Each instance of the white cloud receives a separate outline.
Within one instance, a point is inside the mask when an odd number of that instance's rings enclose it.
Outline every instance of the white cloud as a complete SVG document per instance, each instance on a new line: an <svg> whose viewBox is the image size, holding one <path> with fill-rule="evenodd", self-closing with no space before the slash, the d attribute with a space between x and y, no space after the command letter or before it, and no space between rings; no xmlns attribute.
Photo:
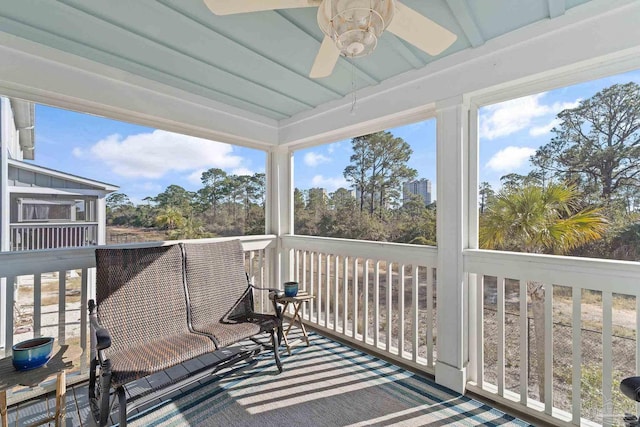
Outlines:
<svg viewBox="0 0 640 427"><path fill-rule="evenodd" d="M241 176L251 176L255 174L253 171L243 167L238 167L240 168L233 169L231 172L231 174Z"/></svg>
<svg viewBox="0 0 640 427"><path fill-rule="evenodd" d="M556 114L565 109L574 108L579 104L580 99L570 102L557 102L550 105L545 105L540 102L546 93L540 93L485 107L480 118L480 137L485 138L490 140L509 135L531 126L532 122L536 119L552 114ZM541 133L543 126L537 126L536 130Z"/></svg>
<svg viewBox="0 0 640 427"><path fill-rule="evenodd" d="M238 168L243 158L232 154L233 148L227 144L159 130L155 130L151 133L146 133L128 136L124 138L117 134L111 135L104 139L99 141L88 149L74 148L73 155L79 158L92 159L105 163L116 174L127 177L159 178L171 171L186 171L205 168Z"/></svg>
<svg viewBox="0 0 640 427"><path fill-rule="evenodd" d="M486 167L499 172L512 172L522 166L536 151L535 149L528 147L519 147L509 146L499 151L487 162Z"/></svg>
<svg viewBox="0 0 640 427"><path fill-rule="evenodd" d="M197 185L202 184L201 178L203 173L208 169L202 168L196 170L191 173L186 177L187 181L191 183L192 184Z"/></svg>
<svg viewBox="0 0 640 427"><path fill-rule="evenodd" d="M331 161L331 159L321 154L314 152L308 152L304 157L304 162L307 166L314 167L322 163L325 163Z"/></svg>
<svg viewBox="0 0 640 427"><path fill-rule="evenodd" d="M154 192L159 192L163 190L163 187L159 184L152 182L140 182L142 183L137 183L132 185L132 188L136 190Z"/></svg>
<svg viewBox="0 0 640 427"><path fill-rule="evenodd" d="M582 99L583 98L579 98L574 101L566 102L557 102L551 105L550 109L557 114L558 113L566 109L572 109L578 107Z"/></svg>
<svg viewBox="0 0 640 427"><path fill-rule="evenodd" d="M538 126L530 128L529 133L529 135L535 137L547 134L556 126L560 124L560 121L557 119L553 119L553 120L546 124L547 125Z"/></svg>
<svg viewBox="0 0 640 427"><path fill-rule="evenodd" d="M315 187L319 187L327 189L327 191L331 192L341 187L347 188L348 184L345 178L341 176L335 177L326 177L326 178L321 175L315 175L312 179L312 185Z"/></svg>
<svg viewBox="0 0 640 427"><path fill-rule="evenodd" d="M331 154L336 150L341 147L341 143L340 142L336 142L336 143L329 144L327 147L327 151L330 155Z"/></svg>

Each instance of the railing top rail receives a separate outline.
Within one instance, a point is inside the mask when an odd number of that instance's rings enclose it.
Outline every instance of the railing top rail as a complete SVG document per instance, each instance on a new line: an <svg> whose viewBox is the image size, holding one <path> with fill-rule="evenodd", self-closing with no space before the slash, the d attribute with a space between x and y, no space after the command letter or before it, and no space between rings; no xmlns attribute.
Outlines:
<svg viewBox="0 0 640 427"><path fill-rule="evenodd" d="M51 227L58 226L71 227L75 226L80 227L90 225L98 225L98 222L94 221L78 221L70 222L66 221L56 222L37 222L28 222L10 223L10 228L17 228L40 227Z"/></svg>
<svg viewBox="0 0 640 427"><path fill-rule="evenodd" d="M612 260L577 257L481 250L464 250L464 271L471 273L489 275L499 275L513 279L533 280L551 284L594 290L606 291L623 294L640 296L640 262Z"/></svg>
<svg viewBox="0 0 640 427"><path fill-rule="evenodd" d="M147 242L72 248L68 248L10 252L0 252L0 277L17 276L63 270L95 267L95 248L132 248L165 246L182 242L204 243L240 239L245 251L266 249L276 247L276 235L259 235L257 236L243 236L203 239L165 241Z"/></svg>
<svg viewBox="0 0 640 427"><path fill-rule="evenodd" d="M335 255L355 257L378 260L385 260L410 264L435 266L437 259L437 248L432 246L426 246L397 243L382 242L310 236L286 235L281 238L283 248L290 249L305 250Z"/></svg>

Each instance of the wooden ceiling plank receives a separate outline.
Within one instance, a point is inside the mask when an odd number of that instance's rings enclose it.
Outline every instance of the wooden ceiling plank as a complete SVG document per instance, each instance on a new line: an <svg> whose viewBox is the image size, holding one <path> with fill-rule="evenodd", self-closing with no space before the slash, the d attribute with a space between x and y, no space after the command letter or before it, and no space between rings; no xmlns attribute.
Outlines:
<svg viewBox="0 0 640 427"><path fill-rule="evenodd" d="M387 37L381 38L379 40L379 45L385 42L391 45L392 50L393 49L409 63L410 63L413 68L417 69L422 67L426 64L411 51L405 44L405 43L396 36L390 33L389 33Z"/></svg>
<svg viewBox="0 0 640 427"><path fill-rule="evenodd" d="M458 23L462 29L465 35L473 47L477 47L483 45L486 41L480 30L466 1L467 0L447 0L447 4L452 12ZM551 1L555 0L548 0Z"/></svg>
<svg viewBox="0 0 640 427"><path fill-rule="evenodd" d="M69 3L68 0L59 0L60 3L84 15L88 18L98 19L119 31L124 31L135 36L169 51L176 55L182 56L184 59L194 61L217 70L227 75L233 79L239 79L244 80L239 84L250 84L283 97L295 103L300 107L306 109L312 109L314 106L281 91L269 87L263 83L239 76L231 71L211 62L184 52L159 40L152 39L131 28L125 27L102 16L98 16L91 11L84 8L79 8L77 5ZM200 86L205 86L199 83Z"/></svg>
<svg viewBox="0 0 640 427"><path fill-rule="evenodd" d="M350 61L348 61L345 57L341 56L337 62L336 67L341 67L350 71L354 69L358 78L362 78L368 85L376 85L381 82ZM292 19L285 9L284 11L275 11L292 26L298 29L303 34L317 42L318 48L320 47L322 40L315 39L317 38L307 30Z"/></svg>
<svg viewBox="0 0 640 427"><path fill-rule="evenodd" d="M307 75L301 74L295 70L272 57L267 56L239 41L235 39L228 34L212 27L206 23L206 21L198 17L188 13L183 10L176 7L166 0L157 0L157 4L160 4L178 14L204 28L215 33L218 36L234 44L240 49L248 53L259 57L271 63L285 73L290 73L302 78L308 79L309 83L322 90L335 99L343 97L343 95L326 85L317 80L309 80Z"/></svg>
<svg viewBox="0 0 640 427"><path fill-rule="evenodd" d="M285 112L262 106L228 93L202 85L196 82L166 72L98 48L40 29L4 16L0 16L0 28L10 34L28 32L31 36L27 39L42 44L44 40L48 40L47 45L54 47L56 43L50 43L54 41L71 46L76 46L76 49L92 55L82 55L87 58L122 70L126 73L137 75L144 75L163 84L175 87L187 87L190 92L206 96L224 103L230 102L233 106L233 100L238 108L244 108L275 119L281 119L291 116Z"/></svg>
<svg viewBox="0 0 640 427"><path fill-rule="evenodd" d="M558 17L564 14L566 10L566 1L564 0L547 0L548 5L549 9L549 18L553 19Z"/></svg>

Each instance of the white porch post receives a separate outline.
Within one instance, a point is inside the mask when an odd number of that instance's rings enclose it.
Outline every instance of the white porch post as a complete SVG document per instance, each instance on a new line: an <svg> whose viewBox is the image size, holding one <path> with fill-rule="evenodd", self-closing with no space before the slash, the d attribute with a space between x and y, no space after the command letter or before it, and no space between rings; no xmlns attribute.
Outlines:
<svg viewBox="0 0 640 427"><path fill-rule="evenodd" d="M438 329L437 340L438 358L435 369L436 382L464 394L467 379L468 345L468 292L464 275L462 250L468 245L468 157L468 120L469 108L460 96L437 103L437 231L438 253L437 278L437 315Z"/></svg>
<svg viewBox="0 0 640 427"><path fill-rule="evenodd" d="M468 148L468 168L468 180L467 205L466 209L468 229L466 234L467 248L472 249L479 249L479 243L479 151L478 106L471 101L468 111L469 122L468 135L468 143L464 145ZM478 323L473 320L478 319L478 298L482 299L483 295L478 293L478 278L476 274L466 274L468 297L468 312L469 326L468 331L469 337L468 341L469 345L469 363L467 369L467 379L474 382L478 382L479 356L479 346L483 346L483 340L478 335Z"/></svg>
<svg viewBox="0 0 640 427"><path fill-rule="evenodd" d="M10 198L8 186L8 153L9 133L11 117L11 108L8 98L0 98L0 251L10 251ZM7 310L7 282L6 278L0 278L0 347L5 347L7 323L6 320L8 314L12 315L12 309Z"/></svg>
<svg viewBox="0 0 640 427"><path fill-rule="evenodd" d="M98 224L97 237L97 244L102 245L106 244L106 195L102 195L97 198L96 203L96 220Z"/></svg>
<svg viewBox="0 0 640 427"><path fill-rule="evenodd" d="M12 114L10 104L8 98L1 98L0 105L0 212L3 212L0 215L0 251L10 251L10 201L8 177L8 165L10 133Z"/></svg>
<svg viewBox="0 0 640 427"><path fill-rule="evenodd" d="M275 234L278 238L274 259L270 263L271 270L269 280L269 287L281 287L282 283L292 277L292 271L291 254L282 250L280 237L287 234L293 234L293 153L286 147L274 147L268 152L266 177L267 181L266 190L266 215L265 222L267 234Z"/></svg>

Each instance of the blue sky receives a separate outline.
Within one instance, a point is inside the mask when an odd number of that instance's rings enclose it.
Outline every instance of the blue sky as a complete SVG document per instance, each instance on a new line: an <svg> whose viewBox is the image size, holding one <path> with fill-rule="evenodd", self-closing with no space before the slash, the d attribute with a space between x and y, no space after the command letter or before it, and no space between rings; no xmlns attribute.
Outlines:
<svg viewBox="0 0 640 427"><path fill-rule="evenodd" d="M155 196L173 183L193 191L200 188L200 175L206 169L217 167L234 174L251 174L265 171L265 152L167 132L84 114L38 105L36 109L36 164L65 172L116 185L136 203L148 196ZM535 149L549 141L556 114L565 108L576 106L578 102L615 83L640 82L640 70L483 107L480 112L480 181L488 181L495 189L499 188L500 176L514 172L524 174L530 169L528 159ZM299 188L323 187L330 191L347 184L342 175L351 154L350 139L295 152L295 185ZM404 139L411 145L413 152L409 165L417 170L419 178L431 179L435 199L436 180L435 119L388 130L393 134Z"/></svg>

